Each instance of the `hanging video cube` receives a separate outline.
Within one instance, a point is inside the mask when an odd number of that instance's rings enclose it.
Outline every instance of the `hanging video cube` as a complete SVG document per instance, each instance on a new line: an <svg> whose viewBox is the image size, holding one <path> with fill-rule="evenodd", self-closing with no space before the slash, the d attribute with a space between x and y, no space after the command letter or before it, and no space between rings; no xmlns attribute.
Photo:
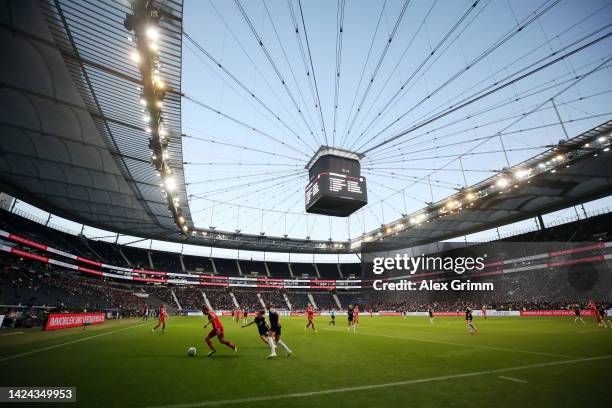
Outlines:
<svg viewBox="0 0 612 408"><path fill-rule="evenodd" d="M309 170L309 182L305 190L305 210L309 213L341 217L348 216L367 204L367 196L366 179L360 175L360 160L363 156L349 151L322 146L305 167Z"/></svg>

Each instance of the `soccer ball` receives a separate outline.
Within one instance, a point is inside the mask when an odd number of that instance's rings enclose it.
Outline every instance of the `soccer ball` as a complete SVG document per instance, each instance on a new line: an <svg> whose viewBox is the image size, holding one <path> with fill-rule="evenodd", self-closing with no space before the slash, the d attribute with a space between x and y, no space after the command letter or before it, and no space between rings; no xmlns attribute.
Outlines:
<svg viewBox="0 0 612 408"><path fill-rule="evenodd" d="M197 352L196 348L192 346L193 347L190 347L187 351L188 356L193 357L195 356Z"/></svg>

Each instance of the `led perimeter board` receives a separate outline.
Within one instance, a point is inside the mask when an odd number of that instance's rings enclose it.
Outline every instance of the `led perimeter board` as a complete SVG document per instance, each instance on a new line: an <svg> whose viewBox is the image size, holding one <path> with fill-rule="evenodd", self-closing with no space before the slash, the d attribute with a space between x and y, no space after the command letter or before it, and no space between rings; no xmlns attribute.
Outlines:
<svg viewBox="0 0 612 408"><path fill-rule="evenodd" d="M305 190L305 206L306 212L310 213L342 217L348 216L367 204L367 198L366 179L360 175L360 160L363 156L345 150L325 147L320 148L310 161L306 167L309 172L309 182Z"/></svg>

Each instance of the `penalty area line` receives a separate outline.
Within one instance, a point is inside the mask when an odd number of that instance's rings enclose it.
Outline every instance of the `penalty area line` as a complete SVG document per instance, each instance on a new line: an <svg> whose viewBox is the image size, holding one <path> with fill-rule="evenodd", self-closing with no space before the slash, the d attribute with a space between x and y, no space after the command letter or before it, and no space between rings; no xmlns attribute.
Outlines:
<svg viewBox="0 0 612 408"><path fill-rule="evenodd" d="M451 342L441 340L437 340L400 336L388 335L376 333L356 331L356 334L374 336L411 341L420 342L442 344L457 346L486 349L497 351L512 352L536 355L570 359L576 359L581 357L576 356L572 356L550 353L525 350L500 347L476 344L471 344ZM326 330L341 333L345 331L323 328Z"/></svg>
<svg viewBox="0 0 612 408"><path fill-rule="evenodd" d="M10 360L26 356L42 352L69 345L74 344L101 337L120 332L142 326L148 323L141 323L135 325L94 335L62 343L33 350L12 355L6 357L0 358L0 363Z"/></svg>
<svg viewBox="0 0 612 408"><path fill-rule="evenodd" d="M611 359L612 355L604 355L595 357L583 358L519 366L497 369L425 378L385 383L332 389L290 394L272 395L257 397L250 397L235 399L204 401L200 402L147 407L150 408L191 408L242 404L296 398L300 398L340 393L378 389L416 384L472 377L510 372L514 371L572 364L600 360Z"/></svg>

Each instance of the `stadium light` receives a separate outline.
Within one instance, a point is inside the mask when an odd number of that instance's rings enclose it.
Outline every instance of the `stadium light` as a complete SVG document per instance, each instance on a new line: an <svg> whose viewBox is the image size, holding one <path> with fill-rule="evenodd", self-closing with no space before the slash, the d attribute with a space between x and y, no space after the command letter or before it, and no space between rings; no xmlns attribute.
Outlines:
<svg viewBox="0 0 612 408"><path fill-rule="evenodd" d="M500 188L504 188L508 186L509 182L506 178L501 178L497 180L496 185L496 186Z"/></svg>
<svg viewBox="0 0 612 408"><path fill-rule="evenodd" d="M140 63L141 59L140 55L137 51L133 51L130 55L131 60L135 62L136 63Z"/></svg>
<svg viewBox="0 0 612 408"><path fill-rule="evenodd" d="M145 31L147 38L149 38L151 40L156 40L159 36L159 32L156 26L148 26Z"/></svg>
<svg viewBox="0 0 612 408"><path fill-rule="evenodd" d="M174 178L172 177L166 177L165 181L164 183L168 191L173 192L176 188L176 182Z"/></svg>
<svg viewBox="0 0 612 408"><path fill-rule="evenodd" d="M530 169L520 169L522 170L518 170L515 174L515 177L518 179L523 179L529 176L532 170Z"/></svg>

